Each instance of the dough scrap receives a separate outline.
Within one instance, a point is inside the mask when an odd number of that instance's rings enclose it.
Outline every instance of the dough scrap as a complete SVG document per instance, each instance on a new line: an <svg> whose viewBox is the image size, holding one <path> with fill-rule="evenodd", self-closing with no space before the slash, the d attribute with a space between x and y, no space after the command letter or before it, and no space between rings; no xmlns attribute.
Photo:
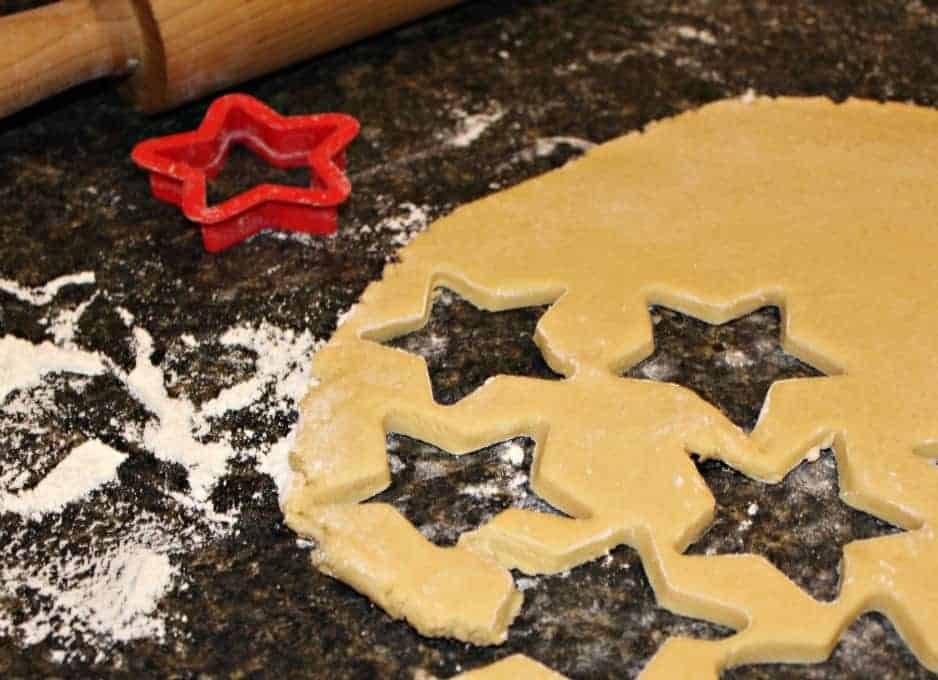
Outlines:
<svg viewBox="0 0 938 680"><path fill-rule="evenodd" d="M313 361L318 381L301 404L301 426L290 461L296 473L285 508L288 525L320 542L320 564L362 592L406 593L406 607L379 600L393 615L406 617L420 632L492 644L502 642L522 596L496 577L443 612L423 580L458 556L495 570L550 573L574 567L624 543L638 550L660 606L732 627L738 634L716 641L670 639L649 663L642 678L717 677L721 669L738 664L823 660L849 622L870 609L887 615L923 665L938 671L938 592L931 580L938 563L938 469L927 459L938 457L938 111L905 105L819 99L759 99L719 102L596 147L575 163L453 211L404 248ZM681 554L712 520L715 501L689 458L689 451L718 459L756 480L778 481L814 448L834 445L843 501L909 531L846 545L840 593L833 603L815 601L760 556ZM783 347L830 377L776 382L750 438L690 390L675 385L620 378L617 374L653 350L648 304L661 304L712 323L723 323L769 303L784 310ZM384 546L424 544L425 539L391 507L361 503L390 485L386 432L418 438L458 455L513 437L529 435L538 443L531 488L570 518L510 508L461 538L456 548L387 551ZM552 369L568 377L559 382L500 375L451 407L434 403L424 360L379 343L425 325L434 288L448 287L482 308L494 310L553 303L537 326L536 340ZM344 528L363 549L352 551L329 539ZM466 610L466 627L453 624Z"/></svg>
<svg viewBox="0 0 938 680"><path fill-rule="evenodd" d="M516 654L484 667L463 673L457 676L452 680L516 680L520 678L538 680L565 680L566 676L556 673L545 666L523 655Z"/></svg>

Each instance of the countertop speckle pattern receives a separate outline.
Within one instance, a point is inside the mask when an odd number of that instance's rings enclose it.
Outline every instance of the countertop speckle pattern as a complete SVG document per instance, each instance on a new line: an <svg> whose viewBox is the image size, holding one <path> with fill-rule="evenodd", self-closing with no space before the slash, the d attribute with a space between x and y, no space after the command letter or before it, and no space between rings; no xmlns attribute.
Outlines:
<svg viewBox="0 0 938 680"><path fill-rule="evenodd" d="M166 390L200 405L253 373L256 355L217 343L222 332L237 324L266 324L323 339L413 229L461 204L561 165L583 148L708 102L745 93L863 97L938 106L938 2L760 2L549 1L475 2L242 86L284 114L335 110L358 116L363 130L348 154L354 189L336 237L301 240L263 234L218 256L203 252L198 232L172 207L151 199L144 174L128 161L135 141L197 126L208 99L150 119L131 111L106 84L87 84L0 123L0 276L32 287L77 271L95 271L95 288L69 287L41 308L0 291L0 333L38 342L55 338L52 318L87 302L73 339L79 348L100 352L125 372L134 365L134 340L120 309L154 338L153 361L171 376ZM505 647L477 649L453 641L424 639L345 586L309 568L309 549L282 524L273 483L248 455L235 457L210 498L219 514L237 509L236 527L219 534L197 528L204 521L177 500L188 487L184 469L155 457L128 434L153 419L122 383L106 375L79 381L59 376L45 379L41 431L0 448L0 464L25 466L29 488L71 447L94 436L129 454L116 482L40 521L0 514L0 572L14 562L116 541L147 517L171 528L196 527L170 551L177 578L158 606L165 636L107 644L57 633L36 644L0 637L0 675L13 678L96 677L444 678L520 650L575 678L634 677L668 635L722 637L732 631L659 609L635 553L626 548L561 576L520 579L527 601ZM833 457L824 456L789 475L786 499L711 463L700 466L720 505L717 522L692 551L760 550L810 592L829 599L836 591L837 544L896 530L839 502ZM811 375L811 369L765 349L777 341L778 313L766 309L730 327L713 329L665 310L650 310L663 325L655 357L632 371L638 377L682 382L704 394L743 426L752 426L767 384L783 375ZM539 503L525 488L532 443L497 446L454 464L433 447L391 435L388 450L403 470L381 499L392 502L441 545L503 507ZM541 309L486 315L451 295L425 335L395 341L406 350L430 353L438 399L453 401L489 373L518 372L550 378L529 336ZM851 625L829 661L815 666L756 665L726 672L726 678L866 678L929 678L885 618L869 614ZM249 448L283 437L297 417L291 403L279 408L237 411L212 424ZM274 176L248 158L237 158L211 189L218 198ZM24 585L3 592L0 603L14 623L30 619L44 604ZM769 523L748 509L760 500L790 505ZM464 146L451 143L479 113L491 121ZM0 432L11 443L19 424L4 414ZM37 3L0 1L2 15ZM10 400L40 398L33 394L14 393Z"/></svg>

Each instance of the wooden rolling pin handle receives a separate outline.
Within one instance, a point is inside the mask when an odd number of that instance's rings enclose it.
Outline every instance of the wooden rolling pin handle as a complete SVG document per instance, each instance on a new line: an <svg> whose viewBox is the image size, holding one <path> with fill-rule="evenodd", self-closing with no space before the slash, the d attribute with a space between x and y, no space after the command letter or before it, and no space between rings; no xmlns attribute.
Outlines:
<svg viewBox="0 0 938 680"><path fill-rule="evenodd" d="M150 112L162 110L329 51L456 4L461 0L257 0L133 0L143 29L142 64L123 85L125 95L140 109Z"/></svg>
<svg viewBox="0 0 938 680"><path fill-rule="evenodd" d="M88 0L65 0L57 3L0 18L0 118L79 83L104 76L125 74L132 70L138 58L134 46L140 42L136 17L128 3L115 0L93 4Z"/></svg>
<svg viewBox="0 0 938 680"><path fill-rule="evenodd" d="M244 0L62 0L55 4L0 18L0 118L78 83L96 78L132 73L122 84L124 94L145 112L162 110L330 50L455 4L460 0L267 0L251 2Z"/></svg>

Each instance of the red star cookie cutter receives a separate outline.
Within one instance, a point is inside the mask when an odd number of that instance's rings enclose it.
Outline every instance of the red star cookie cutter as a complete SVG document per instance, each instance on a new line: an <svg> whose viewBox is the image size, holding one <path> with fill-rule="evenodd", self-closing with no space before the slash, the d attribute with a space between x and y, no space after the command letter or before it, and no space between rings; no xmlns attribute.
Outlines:
<svg viewBox="0 0 938 680"><path fill-rule="evenodd" d="M351 116L335 113L294 116L282 116L255 98L242 94L230 94L214 100L197 130L144 140L132 150L132 160L149 172L152 193L159 199L179 206L188 219L201 225L204 247L211 252L218 252L270 227L314 234L333 234L337 227L337 206L347 198L352 186L345 173L345 149L358 132L359 122ZM310 187L261 184L216 205L207 205L206 183L221 170L232 144L241 143L273 166L284 168L308 166L310 170Z"/></svg>

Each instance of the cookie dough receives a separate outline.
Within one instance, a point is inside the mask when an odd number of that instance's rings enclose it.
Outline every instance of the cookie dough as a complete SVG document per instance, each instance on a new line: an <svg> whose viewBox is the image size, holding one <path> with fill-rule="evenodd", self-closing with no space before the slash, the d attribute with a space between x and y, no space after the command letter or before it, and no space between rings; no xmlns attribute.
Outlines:
<svg viewBox="0 0 938 680"><path fill-rule="evenodd" d="M314 360L315 387L301 404L301 427L291 460L296 475L284 510L290 527L319 541L316 563L428 635L448 635L479 644L501 643L521 600L508 569L538 574L568 569L624 543L637 549L661 606L735 628L739 633L721 641L669 640L645 668L644 678L717 677L722 668L742 663L822 660L850 621L870 609L886 613L923 665L938 671L938 595L932 576L938 567L938 468L931 462L938 450L938 111L905 105L818 99L758 99L719 102L597 147L577 162L454 211L404 248ZM840 596L830 604L814 600L761 557L751 555L687 556L682 551L705 530L713 516L714 500L688 455L717 458L757 480L777 481L804 457L831 444L836 449L843 501L909 530L905 533L850 543L845 549ZM619 373L653 351L649 304L661 304L717 324L771 303L784 311L784 348L830 376L773 385L753 434L748 438L714 408L681 386L620 378ZM538 442L531 487L569 518L509 508L447 549L432 546L391 506L361 503L390 484L385 433L401 432L459 455L522 434ZM451 407L434 403L424 361L379 343L425 324L433 290L442 285L490 311L550 303L534 338L551 367L567 377L559 382L500 375Z"/></svg>
<svg viewBox="0 0 938 680"><path fill-rule="evenodd" d="M522 655L513 655L493 664L458 675L454 680L517 680L521 678L537 680L565 680L565 676L560 675L531 659Z"/></svg>

